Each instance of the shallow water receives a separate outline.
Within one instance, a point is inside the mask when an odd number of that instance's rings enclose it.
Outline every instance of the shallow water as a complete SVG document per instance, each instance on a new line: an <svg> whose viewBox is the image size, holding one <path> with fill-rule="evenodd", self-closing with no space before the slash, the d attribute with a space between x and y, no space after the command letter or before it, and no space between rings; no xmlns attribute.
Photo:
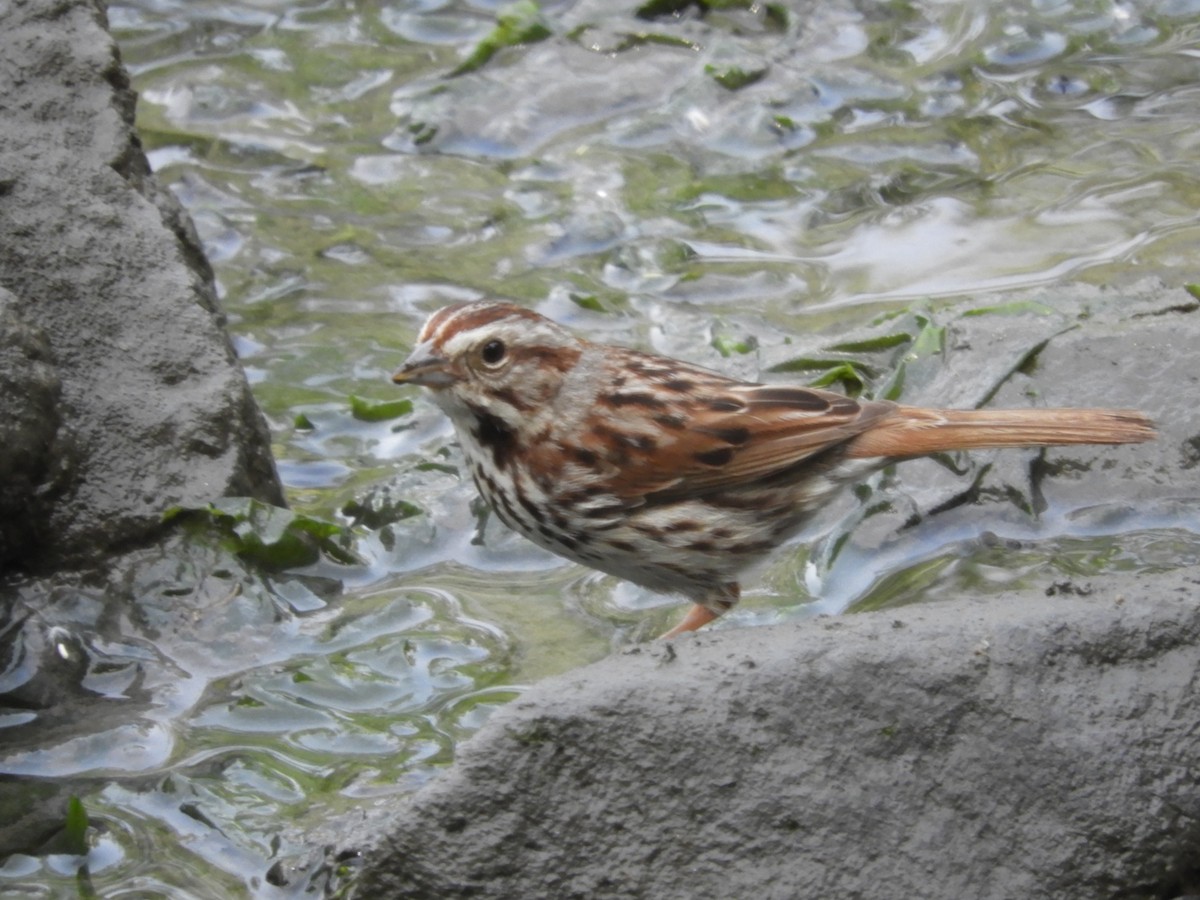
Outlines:
<svg viewBox="0 0 1200 900"><path fill-rule="evenodd" d="M272 429L281 472L296 510L351 526L353 555L267 578L196 550L145 560L131 583L63 590L44 605L69 619L138 596L156 627L123 642L65 629L57 656L78 662L89 690L114 702L113 721L42 730L0 753L4 773L69 786L97 825L87 859L90 882L103 896L276 896L266 870L290 851L305 822L364 804L395 802L452 758L455 745L529 681L582 664L667 625L678 612L672 602L563 563L480 517L459 474L449 427L424 398L388 383L427 312L447 302L497 293L527 303L600 339L642 346L752 377L825 339L955 299L1178 264L1200 244L1200 2L1099 2L798 4L635 18L600 3L545 3L546 40L501 49L476 71L450 75L497 26L495 3L227 2L150 0L112 4L108 16L140 95L139 122L153 167L189 209L214 265L238 349ZM1196 565L1200 540L1176 514L1095 522L1016 513L968 529L960 522L924 528L867 557L853 543L782 553L724 628L1113 571ZM47 897L77 891L78 856L14 856L0 871L0 889ZM413 410L375 422L354 414L351 396L374 402L412 396ZM828 516L853 516L853 497Z"/></svg>

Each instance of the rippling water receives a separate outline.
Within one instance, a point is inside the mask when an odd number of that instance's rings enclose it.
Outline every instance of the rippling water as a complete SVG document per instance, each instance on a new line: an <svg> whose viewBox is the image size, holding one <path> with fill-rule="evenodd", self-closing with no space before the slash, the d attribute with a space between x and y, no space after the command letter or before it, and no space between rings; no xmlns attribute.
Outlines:
<svg viewBox="0 0 1200 900"><path fill-rule="evenodd" d="M91 883L105 896L219 897L281 894L264 876L311 820L366 804L395 802L452 757L455 745L528 681L587 662L673 619L668 601L560 562L481 518L457 472L449 427L419 395L412 411L374 422L355 415L350 399L396 400L389 379L428 311L450 301L495 294L515 298L602 339L648 347L749 376L791 357L815 335L834 335L951 298L1181 265L1200 243L1200 2L797 3L635 16L604 2L560 2L523 10L548 36L498 51L478 68L452 76L511 11L487 2L227 2L148 0L112 4L108 16L141 96L139 123L153 166L190 210L216 270L238 348L275 436L275 451L295 509L352 526L357 562L328 560L277 577L237 571L195 549L144 561L133 582L40 598L52 612L140 597L154 626L125 641L63 631L58 656L77 661L88 688L118 709L109 723L46 729L0 754L4 772L78 793L98 828L88 860ZM1101 529L1064 525L1033 546L961 553L936 527L871 563L848 556L837 579L800 548L774 564L732 625L895 603L1049 575L1197 563L1197 538L1164 518L1117 544ZM0 872L0 888L46 897L75 891L77 858L54 853L14 856ZM1018 536L1038 533L1018 516L1004 523Z"/></svg>

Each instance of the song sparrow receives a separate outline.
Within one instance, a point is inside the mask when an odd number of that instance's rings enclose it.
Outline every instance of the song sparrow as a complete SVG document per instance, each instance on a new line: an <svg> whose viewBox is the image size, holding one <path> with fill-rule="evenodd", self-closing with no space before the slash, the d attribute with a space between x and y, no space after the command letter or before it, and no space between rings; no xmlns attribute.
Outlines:
<svg viewBox="0 0 1200 900"><path fill-rule="evenodd" d="M507 525L556 554L656 591L681 593L696 605L665 638L703 626L739 600L739 574L797 531L839 488L894 460L951 450L1084 443L1113 444L1147 441L1156 433L1147 417L1134 410L1025 409L1021 410L950 410L917 408L802 387L745 383L685 362L585 340L535 312L504 302L483 301L447 306L428 318L408 359L392 378L396 383L424 385L452 421L478 491Z"/></svg>

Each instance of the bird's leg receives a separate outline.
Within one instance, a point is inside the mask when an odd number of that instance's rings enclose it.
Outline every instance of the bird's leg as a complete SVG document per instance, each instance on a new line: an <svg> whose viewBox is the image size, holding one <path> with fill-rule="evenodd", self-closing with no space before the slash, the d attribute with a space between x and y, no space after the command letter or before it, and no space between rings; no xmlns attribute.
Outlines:
<svg viewBox="0 0 1200 900"><path fill-rule="evenodd" d="M682 621L659 637L660 640L671 639L681 634L696 630L718 618L719 614L700 604L694 604Z"/></svg>
<svg viewBox="0 0 1200 900"><path fill-rule="evenodd" d="M712 598L711 604L720 608L715 610L709 605L695 603L680 623L660 636L658 640L667 640L687 632L695 631L713 621L738 602L740 595L740 587L735 581L720 586L716 596Z"/></svg>

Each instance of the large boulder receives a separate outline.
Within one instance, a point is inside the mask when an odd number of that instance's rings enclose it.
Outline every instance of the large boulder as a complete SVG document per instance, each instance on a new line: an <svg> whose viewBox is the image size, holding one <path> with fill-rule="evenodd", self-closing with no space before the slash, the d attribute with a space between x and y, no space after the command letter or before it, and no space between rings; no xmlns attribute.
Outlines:
<svg viewBox="0 0 1200 900"><path fill-rule="evenodd" d="M170 505L199 505L223 495L248 495L281 505L282 492L269 451L269 435L231 347L208 267L193 229L175 199L153 179L133 127L135 96L108 31L102 4L89 0L14 0L4 6L0 47L0 277L0 381L28 387L6 397L4 461L18 468L0 500L6 515L0 534L0 570L17 566L37 570L94 562L113 550L146 541L162 529L161 512Z"/></svg>
<svg viewBox="0 0 1200 900"><path fill-rule="evenodd" d="M1179 572L1155 581L1151 597L1134 577L1120 576L1094 585L1088 597L1013 594L761 629L725 632L641 647L539 685L502 711L469 743L448 775L422 791L389 822L368 861L359 896L375 898L719 898L916 897L929 898L1164 898L1200 887L1200 695L1195 684L1200 665L1200 577Z"/></svg>

